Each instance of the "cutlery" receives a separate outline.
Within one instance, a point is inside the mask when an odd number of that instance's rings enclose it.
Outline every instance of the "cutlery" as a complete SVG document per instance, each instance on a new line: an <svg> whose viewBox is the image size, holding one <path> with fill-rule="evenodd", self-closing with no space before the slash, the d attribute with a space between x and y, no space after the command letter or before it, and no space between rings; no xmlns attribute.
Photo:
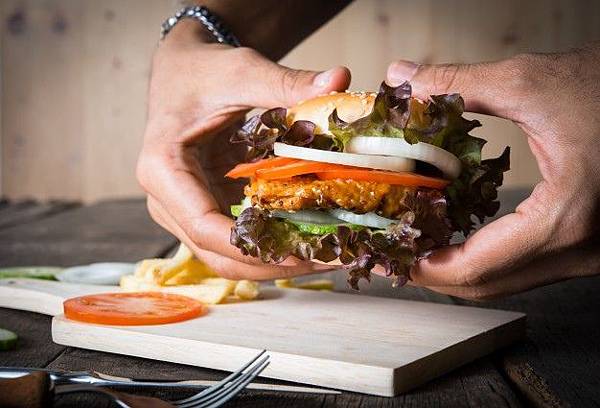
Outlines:
<svg viewBox="0 0 600 408"><path fill-rule="evenodd" d="M62 380L58 378L56 383L52 380L52 375L45 370L35 370L29 377L36 376L45 389L44 396L58 396L68 394L89 392L100 393L108 397L117 405L123 408L133 408L132 403L136 406L141 406L142 400L153 401L160 406L182 408L218 408L233 398L249 384L268 366L270 357L264 350L251 361L219 382L188 398L166 401L151 398L132 396L85 383L81 384L59 384ZM9 378L5 384L0 383L5 392L11 387L18 386L17 382L23 375ZM16 397L24 401L14 401L14 394L9 404L27 403L26 396ZM39 378L39 373L50 378L48 379Z"/></svg>
<svg viewBox="0 0 600 408"><path fill-rule="evenodd" d="M212 386L218 384L218 381L208 380L145 380L134 379L106 374L96 371L64 371L41 368L15 367L0 367L0 379L4 379L15 378L30 374L38 371L47 373L56 385L79 384L109 387L155 387L178 388L189 388L204 389ZM305 393L336 394L340 394L340 391L314 387L258 383L252 383L247 386L248 389L271 391Z"/></svg>

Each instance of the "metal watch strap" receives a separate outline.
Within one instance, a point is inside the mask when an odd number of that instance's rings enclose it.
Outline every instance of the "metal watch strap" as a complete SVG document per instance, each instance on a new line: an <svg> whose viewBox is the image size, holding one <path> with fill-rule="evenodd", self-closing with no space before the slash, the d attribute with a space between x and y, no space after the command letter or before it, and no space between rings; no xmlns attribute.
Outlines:
<svg viewBox="0 0 600 408"><path fill-rule="evenodd" d="M207 8L203 6L189 6L181 9L173 16L164 21L161 27L161 41L165 37L178 22L185 18L190 18L198 21L210 32L211 32L218 42L236 47L241 45L239 41L222 22L220 18L213 13Z"/></svg>

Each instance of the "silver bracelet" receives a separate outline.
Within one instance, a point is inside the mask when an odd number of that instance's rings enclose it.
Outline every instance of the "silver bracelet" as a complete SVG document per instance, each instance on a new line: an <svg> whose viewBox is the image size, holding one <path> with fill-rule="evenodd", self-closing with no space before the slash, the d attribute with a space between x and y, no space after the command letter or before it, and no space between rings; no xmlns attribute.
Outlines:
<svg viewBox="0 0 600 408"><path fill-rule="evenodd" d="M167 35L178 22L185 18L190 18L199 21L216 39L220 43L227 44L236 47L242 46L239 41L222 22L219 17L218 17L207 8L203 6L189 6L181 9L173 16L164 21L161 27L161 41Z"/></svg>

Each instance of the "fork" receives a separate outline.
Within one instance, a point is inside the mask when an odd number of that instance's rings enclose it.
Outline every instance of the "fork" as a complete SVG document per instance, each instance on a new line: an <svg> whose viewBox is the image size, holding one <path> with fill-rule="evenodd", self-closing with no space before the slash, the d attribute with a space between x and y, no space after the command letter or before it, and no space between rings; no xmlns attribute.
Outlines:
<svg viewBox="0 0 600 408"><path fill-rule="evenodd" d="M241 391L261 373L266 368L269 363L269 355L262 356L267 352L264 350L242 367L228 376L218 383L188 398L170 401L165 401L177 408L216 408L221 406L237 395ZM114 403L123 408L131 408L117 393L110 390L87 385L74 384L72 385L62 385L54 387L54 395L62 395L74 393L89 392L94 392L101 393L111 398Z"/></svg>

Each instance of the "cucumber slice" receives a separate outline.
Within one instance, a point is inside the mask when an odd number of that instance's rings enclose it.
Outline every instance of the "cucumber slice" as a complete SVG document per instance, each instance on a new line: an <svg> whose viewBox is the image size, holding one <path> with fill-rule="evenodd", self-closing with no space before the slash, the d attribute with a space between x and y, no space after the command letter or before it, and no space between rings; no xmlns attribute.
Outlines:
<svg viewBox="0 0 600 408"><path fill-rule="evenodd" d="M57 267L35 266L29 267L16 267L0 268L0 279L9 278L30 278L50 280L56 280L55 274L59 272L64 268Z"/></svg>
<svg viewBox="0 0 600 408"><path fill-rule="evenodd" d="M17 341L18 337L14 332L4 329L0 328L0 351L10 350L15 348L16 346Z"/></svg>
<svg viewBox="0 0 600 408"><path fill-rule="evenodd" d="M293 224L302 232L317 235L323 235L336 232L339 224L315 224L295 222L290 220L288 221Z"/></svg>
<svg viewBox="0 0 600 408"><path fill-rule="evenodd" d="M239 205L231 205L230 208L231 215L235 217L239 217L240 214L247 208L252 206L250 199L246 196L241 202Z"/></svg>
<svg viewBox="0 0 600 408"><path fill-rule="evenodd" d="M231 215L235 217L239 217L239 216L243 210L243 205L239 204L241 205L231 205L230 208Z"/></svg>
<svg viewBox="0 0 600 408"><path fill-rule="evenodd" d="M320 224L306 223L289 220L285 220L293 224L302 232L317 235L324 235L330 233L336 233L339 226L346 226L354 230L359 230L365 228L363 226L346 223L334 224Z"/></svg>

